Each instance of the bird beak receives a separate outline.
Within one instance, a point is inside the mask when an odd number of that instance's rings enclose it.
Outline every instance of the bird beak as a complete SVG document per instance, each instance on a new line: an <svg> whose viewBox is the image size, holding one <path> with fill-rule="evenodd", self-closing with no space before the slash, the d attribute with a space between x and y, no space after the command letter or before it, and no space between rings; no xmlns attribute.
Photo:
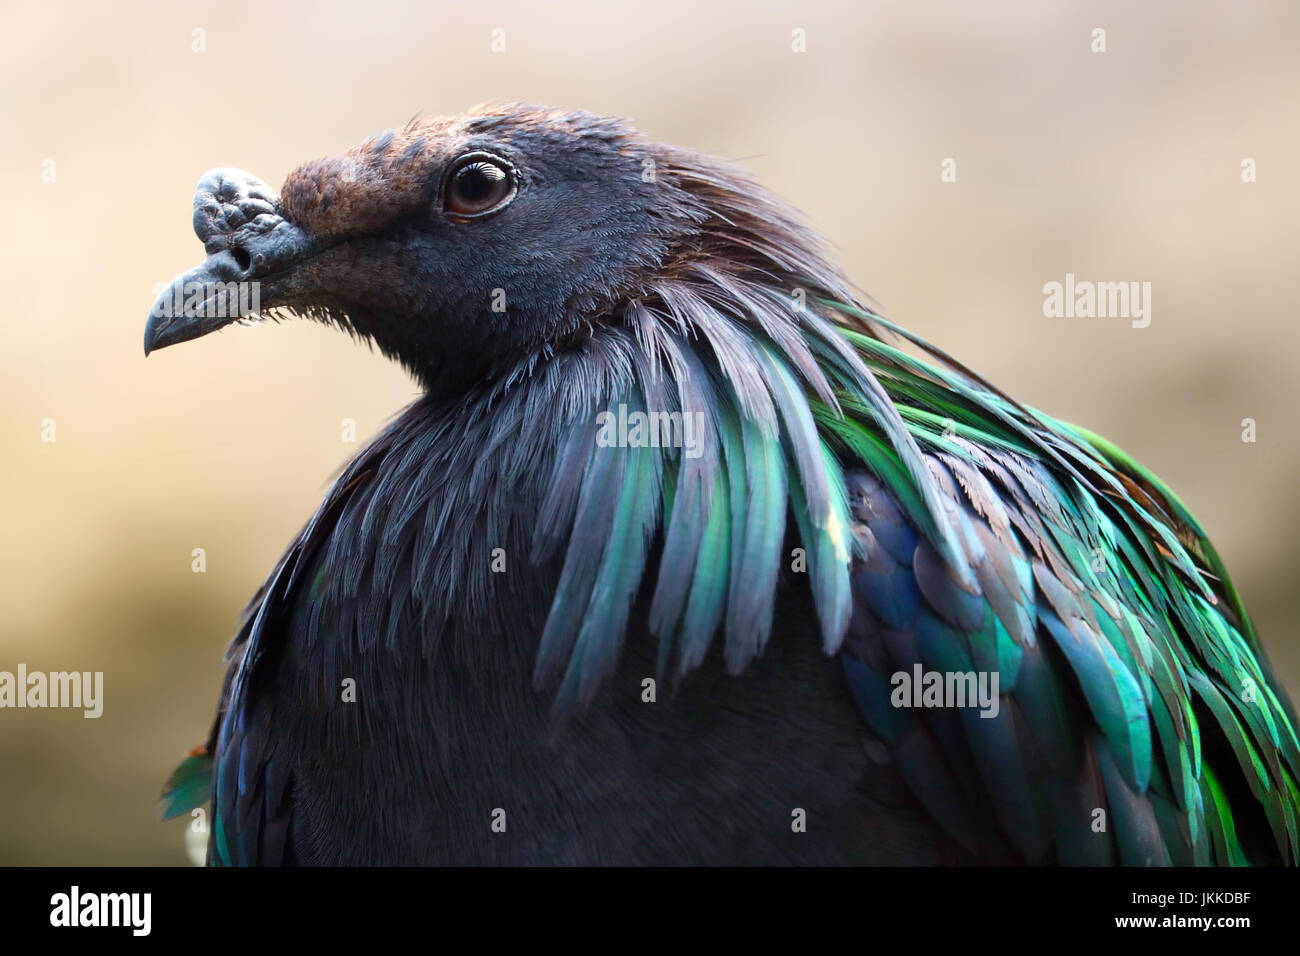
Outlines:
<svg viewBox="0 0 1300 956"><path fill-rule="evenodd" d="M321 249L323 244L283 217L277 192L252 175L233 168L217 168L206 173L199 182L194 198L193 228L209 254L201 265L175 278L154 302L148 317L144 337L144 353L193 339L277 305L292 304L303 290L304 277L294 270Z"/></svg>

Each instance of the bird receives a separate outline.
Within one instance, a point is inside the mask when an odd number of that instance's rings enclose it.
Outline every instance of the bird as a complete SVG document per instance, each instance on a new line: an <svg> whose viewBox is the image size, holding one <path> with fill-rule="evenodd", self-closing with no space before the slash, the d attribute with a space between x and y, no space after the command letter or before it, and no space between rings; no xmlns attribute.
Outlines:
<svg viewBox="0 0 1300 956"><path fill-rule="evenodd" d="M210 806L209 865L1296 865L1300 853L1297 718L1222 561L1196 519L1166 484L1107 439L1018 402L858 293L806 219L732 163L652 140L624 119L510 102L412 121L291 171L279 192L241 169L215 168L198 182L192 223L207 257L158 296L145 324L145 355L249 319L308 319L336 327L405 367L421 391L346 467L246 608L232 643L211 735L182 762L163 793L165 816Z"/></svg>

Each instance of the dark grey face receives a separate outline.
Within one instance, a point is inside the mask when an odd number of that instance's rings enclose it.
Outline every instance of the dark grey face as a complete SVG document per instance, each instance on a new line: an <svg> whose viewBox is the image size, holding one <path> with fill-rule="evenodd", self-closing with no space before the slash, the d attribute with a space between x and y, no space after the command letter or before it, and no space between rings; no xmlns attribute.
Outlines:
<svg viewBox="0 0 1300 956"><path fill-rule="evenodd" d="M201 266L179 277L155 304L146 328L145 353L206 334L256 311L289 310L345 325L375 342L426 380L483 370L554 345L640 291L699 229L700 206L666 174L664 153L616 121L585 114L513 106L463 117L415 121L402 130L385 132L340 157L309 162L289 175L279 195L255 177L232 168L213 169L201 179L195 197L194 228L209 255Z"/></svg>

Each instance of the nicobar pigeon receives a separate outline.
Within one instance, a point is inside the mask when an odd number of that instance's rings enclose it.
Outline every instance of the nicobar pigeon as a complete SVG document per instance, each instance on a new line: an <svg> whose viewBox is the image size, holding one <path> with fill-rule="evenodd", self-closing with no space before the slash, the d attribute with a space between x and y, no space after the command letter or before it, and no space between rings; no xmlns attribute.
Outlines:
<svg viewBox="0 0 1300 956"><path fill-rule="evenodd" d="M801 218L731 166L646 139L619 119L509 104L450 118L424 118L291 172L279 193L238 169L212 169L198 184L193 224L208 257L160 297L147 320L145 353L201 336L243 317L238 283L259 283L261 312L333 323L404 365L424 390L344 471L250 604L232 647L213 733L173 776L163 808L174 816L211 800L210 864L1295 864L1300 850L1297 721L1220 559L1191 513L1159 479L1102 437L1023 406L862 301Z"/></svg>

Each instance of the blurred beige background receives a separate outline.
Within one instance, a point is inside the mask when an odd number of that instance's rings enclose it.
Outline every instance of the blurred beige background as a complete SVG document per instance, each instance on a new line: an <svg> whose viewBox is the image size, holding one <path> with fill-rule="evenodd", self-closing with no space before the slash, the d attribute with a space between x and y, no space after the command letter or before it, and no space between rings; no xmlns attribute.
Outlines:
<svg viewBox="0 0 1300 956"><path fill-rule="evenodd" d="M192 186L209 166L238 165L277 185L297 163L342 149L417 112L453 113L486 99L521 99L627 115L656 137L738 160L802 209L839 249L851 275L896 318L938 343L1024 401L1108 435L1163 476L1201 517L1229 564L1291 694L1300 693L1300 648L1294 624L1300 459L1296 254L1300 251L1300 7L1293 3L712 3L225 3L5 3L0 9L0 186L5 216L0 235L0 502L0 668L104 670L106 711L98 721L67 711L0 711L0 863L183 863L183 822L156 823L156 793L178 758L206 736L236 615L319 499L332 472L359 447L341 441L341 419L355 418L362 441L415 394L403 373L334 332L304 323L236 329L143 359L140 339L155 285L198 262L203 252L189 227ZM1123 320L1043 318L1041 286L1070 272L1083 279L1151 281L1152 325L1136 330ZM1242 158L1256 158L1258 183L1241 183ZM944 157L957 159L957 183L939 182ZM1092 28L1106 29L1107 53L1090 52ZM1245 417L1257 419L1258 443L1240 441ZM193 548L206 548L207 573L191 573ZM793 29L806 30L807 53L791 52ZM492 29L505 29L506 52L491 53ZM41 442L45 418L55 419L57 441Z"/></svg>

